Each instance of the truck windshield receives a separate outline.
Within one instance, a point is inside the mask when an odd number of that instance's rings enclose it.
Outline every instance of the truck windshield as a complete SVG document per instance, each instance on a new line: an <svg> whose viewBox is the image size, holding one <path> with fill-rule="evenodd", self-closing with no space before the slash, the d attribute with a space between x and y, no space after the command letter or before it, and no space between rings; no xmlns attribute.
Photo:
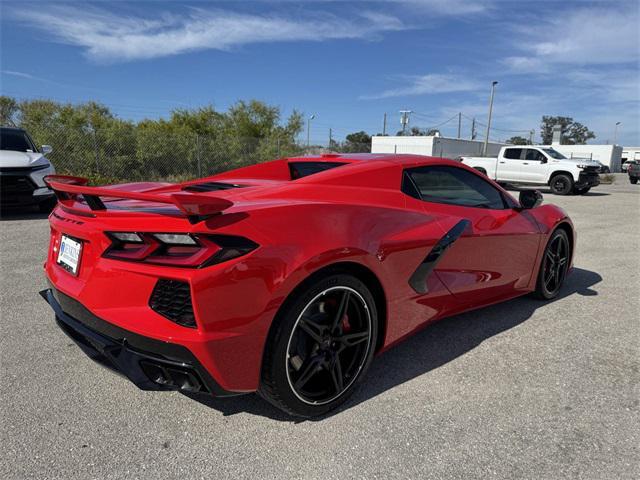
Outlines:
<svg viewBox="0 0 640 480"><path fill-rule="evenodd" d="M5 150L25 152L34 152L36 151L34 146L25 132L17 129L2 128L0 131L0 149Z"/></svg>
<svg viewBox="0 0 640 480"><path fill-rule="evenodd" d="M566 159L566 157L554 149L552 148L544 148L543 151L550 156L555 159Z"/></svg>

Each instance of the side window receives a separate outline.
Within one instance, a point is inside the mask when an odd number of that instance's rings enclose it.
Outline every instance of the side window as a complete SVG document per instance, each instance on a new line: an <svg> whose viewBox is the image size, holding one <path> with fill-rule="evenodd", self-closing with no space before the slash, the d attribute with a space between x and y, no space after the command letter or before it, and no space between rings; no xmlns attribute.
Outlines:
<svg viewBox="0 0 640 480"><path fill-rule="evenodd" d="M518 161L521 157L522 152L523 148L506 148L504 154L504 158L509 159L518 159Z"/></svg>
<svg viewBox="0 0 640 480"><path fill-rule="evenodd" d="M527 160L538 161L542 161L546 160L546 158L544 154L539 151L535 149L526 149L526 154L525 159Z"/></svg>
<svg viewBox="0 0 640 480"><path fill-rule="evenodd" d="M426 166L406 170L407 181L403 181L402 189L407 195L415 196L414 190L416 189L420 199L427 202L441 203L479 208L502 209L506 208L505 202L501 193L489 183L478 175L457 167L445 166Z"/></svg>

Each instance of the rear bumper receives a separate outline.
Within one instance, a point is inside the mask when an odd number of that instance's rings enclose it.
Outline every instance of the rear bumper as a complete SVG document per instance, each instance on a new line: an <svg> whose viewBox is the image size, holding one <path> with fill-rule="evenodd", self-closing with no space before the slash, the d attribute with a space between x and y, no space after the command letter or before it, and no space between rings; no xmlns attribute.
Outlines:
<svg viewBox="0 0 640 480"><path fill-rule="evenodd" d="M80 303L54 288L50 288L39 292L54 311L57 324L91 359L128 379L142 390L178 390L205 393L218 397L233 396L239 393L225 391L211 376L192 353L184 346L150 338L129 331L105 321L95 316Z"/></svg>

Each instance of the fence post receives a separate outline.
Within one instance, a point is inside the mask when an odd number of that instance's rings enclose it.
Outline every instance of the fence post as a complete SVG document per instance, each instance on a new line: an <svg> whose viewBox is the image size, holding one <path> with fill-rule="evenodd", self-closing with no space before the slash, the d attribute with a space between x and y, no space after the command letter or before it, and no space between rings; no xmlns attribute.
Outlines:
<svg viewBox="0 0 640 480"><path fill-rule="evenodd" d="M93 132L93 141L94 145L95 159L96 173L100 175L99 160L99 154L97 138L97 133L95 127L92 128Z"/></svg>
<svg viewBox="0 0 640 480"><path fill-rule="evenodd" d="M200 135L196 133L196 147L197 169L197 177L200 178L202 177L201 154L200 141Z"/></svg>

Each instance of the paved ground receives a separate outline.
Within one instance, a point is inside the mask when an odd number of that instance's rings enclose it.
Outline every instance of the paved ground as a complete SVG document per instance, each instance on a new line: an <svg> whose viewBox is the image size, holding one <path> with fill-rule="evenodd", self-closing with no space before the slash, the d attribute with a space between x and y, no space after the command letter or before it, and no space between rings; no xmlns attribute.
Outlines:
<svg viewBox="0 0 640 480"><path fill-rule="evenodd" d="M241 478L543 478L628 479L640 477L639 367L640 337L640 185L631 186L622 175L614 186L601 186L585 197L545 197L563 206L572 216L580 234L575 269L560 299L546 304L526 298L446 320L419 334L376 360L364 388L341 412L320 421L293 422L255 396L200 403L178 393L146 393L92 363L55 327L50 310L36 293L45 286L41 265L47 245L48 225L40 215L13 215L0 223L1 299L0 478Z"/></svg>

